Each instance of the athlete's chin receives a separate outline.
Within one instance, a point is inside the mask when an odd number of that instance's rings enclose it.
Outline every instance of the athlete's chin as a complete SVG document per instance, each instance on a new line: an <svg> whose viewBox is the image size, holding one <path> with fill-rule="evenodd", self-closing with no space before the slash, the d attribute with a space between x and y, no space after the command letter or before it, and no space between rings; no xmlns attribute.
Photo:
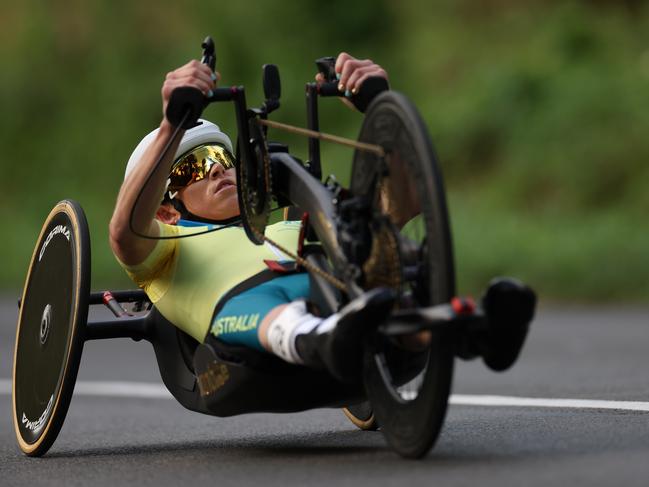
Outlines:
<svg viewBox="0 0 649 487"><path fill-rule="evenodd" d="M236 191L234 197L230 197L225 199L219 198L218 204L213 207L211 212L211 218L215 220L223 220L235 217L239 215L240 213Z"/></svg>

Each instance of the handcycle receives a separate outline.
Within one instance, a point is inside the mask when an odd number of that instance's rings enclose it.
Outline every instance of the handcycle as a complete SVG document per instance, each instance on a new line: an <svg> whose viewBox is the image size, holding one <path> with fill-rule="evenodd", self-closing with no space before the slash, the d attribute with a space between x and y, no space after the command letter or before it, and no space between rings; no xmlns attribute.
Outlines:
<svg viewBox="0 0 649 487"><path fill-rule="evenodd" d="M382 79L369 79L353 102L366 113L357 142L319 132L318 98L338 95L332 57L316 61L327 82L306 84L307 130L270 121L268 115L278 108L281 91L277 67L263 66L265 101L260 108L248 108L243 86L216 88L209 99L190 87L174 90L166 115L178 127L190 127L210 102L232 102L237 122L237 185L242 224L251 243L278 245L263 234L273 208L286 208L289 216L302 218L300 243L293 257L297 266L310 275L311 299L323 315L331 314L367 290L379 287L390 288L396 297L393 312L366 332L358 358L359 376L342 382L326 371L286 363L274 356L219 342L212 346L201 344L165 320L141 290L90 292L90 240L88 226L81 205L69 199L56 204L46 219L35 246L19 306L13 374L13 422L18 444L25 454L39 457L48 451L60 431L70 403L85 341L123 337L149 341L153 346L163 383L178 402L190 410L221 417L253 412L288 413L322 407L343 407L350 420L361 429L381 429L389 445L401 456L419 459L431 449L443 424L449 396L455 355L465 359L480 357L494 370L505 370L516 360L534 313L536 299L532 290L518 281L505 278L492 281L478 307L471 299L455 296L453 254L443 180L428 132L414 105L404 95L388 90ZM322 183L319 142L323 139L354 146L351 183L345 188L330 177ZM268 128L293 130L309 136L309 160L305 163L291 153L286 145L268 140ZM104 305L114 313L115 319L88 322L89 305ZM208 37L203 44L203 60L214 69L214 44ZM267 272L282 274L281 265Z"/></svg>

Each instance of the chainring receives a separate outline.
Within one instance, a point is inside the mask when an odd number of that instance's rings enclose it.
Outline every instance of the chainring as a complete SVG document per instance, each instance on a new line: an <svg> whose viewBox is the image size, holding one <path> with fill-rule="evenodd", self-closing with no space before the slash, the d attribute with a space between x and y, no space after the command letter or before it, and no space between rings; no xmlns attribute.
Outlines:
<svg viewBox="0 0 649 487"><path fill-rule="evenodd" d="M261 128L257 123L255 118L251 118L249 122L249 151L238 151L239 166L237 172L237 181L240 212L244 228L248 237L254 244L261 245L264 241L264 232L269 220L271 202L272 186L270 163L267 145Z"/></svg>

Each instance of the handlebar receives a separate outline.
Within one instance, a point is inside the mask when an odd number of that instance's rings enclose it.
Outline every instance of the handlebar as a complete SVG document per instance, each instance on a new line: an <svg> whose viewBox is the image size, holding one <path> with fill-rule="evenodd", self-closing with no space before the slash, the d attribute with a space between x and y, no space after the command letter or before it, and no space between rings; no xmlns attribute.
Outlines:
<svg viewBox="0 0 649 487"><path fill-rule="evenodd" d="M243 91L243 87L228 87L214 88L211 96L205 97L197 88L185 87L177 88L172 93L166 111L167 118L175 126L181 126L186 129L193 127L205 108L209 103L234 100L237 92ZM324 57L316 60L317 69L324 75L326 82L320 84L310 83L314 92L318 95L324 97L341 97L346 95L338 90L335 69L335 57ZM359 92L348 97L357 109L362 112L366 110L373 98L381 92L389 89L387 79L379 77L370 77L365 80L361 86ZM208 65L214 72L216 61L216 56L213 40L208 35L201 45L203 49L201 62ZM263 108L260 112L266 112Z"/></svg>

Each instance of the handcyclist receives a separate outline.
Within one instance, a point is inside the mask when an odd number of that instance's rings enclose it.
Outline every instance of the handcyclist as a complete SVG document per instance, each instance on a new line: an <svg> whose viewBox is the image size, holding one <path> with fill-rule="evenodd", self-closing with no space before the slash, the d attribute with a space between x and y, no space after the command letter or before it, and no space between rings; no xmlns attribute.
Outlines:
<svg viewBox="0 0 649 487"><path fill-rule="evenodd" d="M337 313L325 318L315 315L309 301L309 281L306 273L277 273L277 262L285 263L291 259L269 243L258 247L249 241L242 226L237 224L239 213L233 150L230 138L211 122L203 119L178 138L155 170L155 165L170 140L174 128L164 115L160 126L143 138L130 157L110 225L110 244L117 259L136 284L142 288L165 318L201 343L212 343L216 340L272 353L289 362L327 368L341 380L352 379L361 359L355 349L365 325L377 324L389 313L394 297L385 289L373 290L351 302ZM162 110L164 114L173 89L180 87L194 87L208 96L220 78L207 65L192 61L167 74L162 87ZM373 76L387 77L385 69L369 60L360 60L341 52L335 66L341 94L356 93L367 78ZM300 222L284 221L267 227L266 234L278 243L294 251L297 246ZM186 235L221 225L221 230L195 237L178 239L155 239L142 237L170 237ZM316 82L323 82L322 75L316 75Z"/></svg>

